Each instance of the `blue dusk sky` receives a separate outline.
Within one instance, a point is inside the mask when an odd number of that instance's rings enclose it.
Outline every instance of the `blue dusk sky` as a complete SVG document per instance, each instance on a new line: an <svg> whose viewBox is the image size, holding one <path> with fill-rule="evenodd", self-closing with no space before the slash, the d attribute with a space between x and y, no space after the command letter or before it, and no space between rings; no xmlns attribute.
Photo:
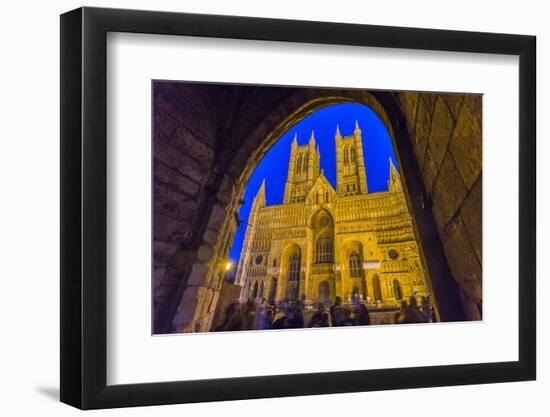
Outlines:
<svg viewBox="0 0 550 417"><path fill-rule="evenodd" d="M243 198L245 202L240 208L239 217L243 222L238 229L228 258L236 264L239 260L247 224L253 200L259 189L264 178L266 182L266 195L267 205L275 205L283 202L291 145L294 136L297 132L299 145L307 145L313 129L321 157L321 168L329 182L336 188L335 135L336 125L338 124L342 136L353 135L356 119L362 132L362 139L368 186L369 193L387 191L387 181L389 177L389 157L399 169L389 135L385 127L376 114L368 107L358 104L340 104L321 109L307 117L287 131L273 146L260 162L254 171L245 190Z"/></svg>

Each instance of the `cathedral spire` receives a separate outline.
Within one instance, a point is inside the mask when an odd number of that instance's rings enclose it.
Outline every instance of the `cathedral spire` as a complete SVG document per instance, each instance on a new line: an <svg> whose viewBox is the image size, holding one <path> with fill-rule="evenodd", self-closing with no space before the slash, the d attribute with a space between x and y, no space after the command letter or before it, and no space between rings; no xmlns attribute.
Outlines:
<svg viewBox="0 0 550 417"><path fill-rule="evenodd" d="M399 176L398 172L393 162L393 160L390 156L389 158L390 172L390 178L397 176Z"/></svg>
<svg viewBox="0 0 550 417"><path fill-rule="evenodd" d="M253 208L255 208L259 206L264 206L266 205L265 178L264 178L260 187L255 197L254 198L253 204Z"/></svg>
<svg viewBox="0 0 550 417"><path fill-rule="evenodd" d="M400 177L399 173L396 168L391 157L389 157L389 161L390 169L388 183L388 190L393 192L402 191L402 186Z"/></svg>
<svg viewBox="0 0 550 417"><path fill-rule="evenodd" d="M297 136L297 132L296 132L293 139L292 143L292 147L296 147L298 144Z"/></svg>
<svg viewBox="0 0 550 417"><path fill-rule="evenodd" d="M257 194L257 196L261 194L264 195L265 195L265 178L263 178L262 183L259 190Z"/></svg>

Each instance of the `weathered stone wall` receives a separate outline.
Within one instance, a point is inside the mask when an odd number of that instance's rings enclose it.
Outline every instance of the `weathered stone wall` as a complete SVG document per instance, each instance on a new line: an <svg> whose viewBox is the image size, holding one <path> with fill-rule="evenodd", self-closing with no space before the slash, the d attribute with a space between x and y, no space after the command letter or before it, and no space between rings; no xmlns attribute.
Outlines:
<svg viewBox="0 0 550 417"><path fill-rule="evenodd" d="M461 289L460 295L466 317L470 319L481 319L482 283L482 95L467 95L402 93L399 98L407 118L409 132L423 180L428 198L432 205L432 211L450 268Z"/></svg>
<svg viewBox="0 0 550 417"><path fill-rule="evenodd" d="M412 213L419 224L418 232L430 238L422 243L428 256L441 259L444 247L446 255L430 271L435 293L446 291L446 297L457 291L455 280L461 287L460 295L467 317L475 319L481 296L481 98L476 96L466 97L430 94L372 92L355 90L338 90L237 86L216 86L201 84L158 82L154 86L154 332L158 333L207 330L211 324L222 283L223 269L237 225L236 216L248 177L257 163L269 148L288 128L319 108L335 103L354 102L368 105L378 114L394 138L405 178ZM437 231L432 233L430 223L419 219L423 213L418 207L430 202ZM444 315L450 319L461 319L451 298L447 303L453 304ZM422 178L423 185L417 188L415 178Z"/></svg>
<svg viewBox="0 0 550 417"><path fill-rule="evenodd" d="M220 233L226 234L235 226L226 215L226 208L232 193L232 181L218 169L214 126L208 124L210 114L201 102L185 100L193 96L190 91L187 96L175 85L165 84L163 89L155 89L154 124L154 300L155 333L162 333L177 330L196 330L206 325L213 313L221 281L211 278L217 273L222 262L220 258L227 255L228 248L215 245L224 239L219 239Z"/></svg>

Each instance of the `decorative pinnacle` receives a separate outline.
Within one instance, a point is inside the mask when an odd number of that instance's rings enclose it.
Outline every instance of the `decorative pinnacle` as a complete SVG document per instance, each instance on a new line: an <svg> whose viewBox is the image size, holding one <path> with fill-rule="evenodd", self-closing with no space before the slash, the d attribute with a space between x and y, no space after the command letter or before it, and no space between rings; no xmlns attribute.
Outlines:
<svg viewBox="0 0 550 417"><path fill-rule="evenodd" d="M265 204L265 178L264 178L261 185L256 194L254 198L253 207L254 207L259 204L261 204L259 205Z"/></svg>
<svg viewBox="0 0 550 417"><path fill-rule="evenodd" d="M293 138L293 143L291 144L296 145L297 145L297 132L295 132L294 139Z"/></svg>
<svg viewBox="0 0 550 417"><path fill-rule="evenodd" d="M259 194L264 192L265 190L265 178L263 178L262 183L259 189L257 194L259 195Z"/></svg>
<svg viewBox="0 0 550 417"><path fill-rule="evenodd" d="M360 130L358 123L358 120L356 120L355 126L355 130Z"/></svg>
<svg viewBox="0 0 550 417"><path fill-rule="evenodd" d="M337 124L336 129L335 135L337 136L341 136L341 134L339 130L339 124Z"/></svg>
<svg viewBox="0 0 550 417"><path fill-rule="evenodd" d="M315 141L314 132L314 130L312 130L311 137L310 138L310 142L311 140Z"/></svg>
<svg viewBox="0 0 550 417"><path fill-rule="evenodd" d="M397 175L398 175L398 173L394 163L393 164L393 160L390 156L389 158L390 172L390 176Z"/></svg>

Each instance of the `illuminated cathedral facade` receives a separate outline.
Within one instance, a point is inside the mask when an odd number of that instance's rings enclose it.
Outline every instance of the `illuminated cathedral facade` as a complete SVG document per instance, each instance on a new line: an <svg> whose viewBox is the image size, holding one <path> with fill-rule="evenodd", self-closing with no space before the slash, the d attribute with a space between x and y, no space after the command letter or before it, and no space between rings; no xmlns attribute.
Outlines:
<svg viewBox="0 0 550 417"><path fill-rule="evenodd" d="M287 178L283 204L266 206L265 181L261 186L253 202L236 275L235 283L241 286L241 302L251 299L266 299L277 304L302 298L309 305L334 302L335 296L340 296L343 302L364 301L371 307L393 307L399 305L401 300L413 295L420 297L427 294L426 277L413 231L412 219L406 201L399 173L390 158L388 190L369 194L362 145L362 133L357 123L351 136L342 136L337 125L335 134L336 152L336 189L329 183L320 167L320 155L313 132L307 145L299 146L296 136L291 146Z"/></svg>

